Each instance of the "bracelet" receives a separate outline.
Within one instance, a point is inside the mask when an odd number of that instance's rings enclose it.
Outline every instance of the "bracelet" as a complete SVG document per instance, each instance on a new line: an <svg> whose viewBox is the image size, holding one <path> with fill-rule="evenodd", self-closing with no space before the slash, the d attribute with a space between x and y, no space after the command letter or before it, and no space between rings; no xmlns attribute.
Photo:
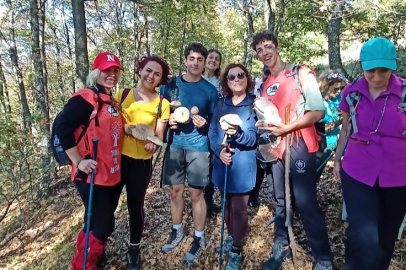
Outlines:
<svg viewBox="0 0 406 270"><path fill-rule="evenodd" d="M78 162L76 163L76 167L77 169L80 163L83 159L81 157Z"/></svg>

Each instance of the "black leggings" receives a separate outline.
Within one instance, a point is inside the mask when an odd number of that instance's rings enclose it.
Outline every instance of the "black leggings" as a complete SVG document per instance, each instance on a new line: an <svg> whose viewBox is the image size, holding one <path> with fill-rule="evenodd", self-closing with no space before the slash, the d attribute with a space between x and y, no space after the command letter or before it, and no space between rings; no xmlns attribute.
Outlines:
<svg viewBox="0 0 406 270"><path fill-rule="evenodd" d="M107 239L113 232L115 227L115 220L114 213L117 207L122 188L121 182L113 186L104 186L94 185L93 189L92 204L90 226L89 230L93 233L94 237L102 241L106 241ZM80 171L74 182L85 208L84 221L84 226L83 230L86 231L86 225L88 208L90 189L90 184L86 183L87 174Z"/></svg>
<svg viewBox="0 0 406 270"><path fill-rule="evenodd" d="M127 204L129 215L130 239L130 243L135 244L140 243L143 231L145 217L143 209L145 195L151 178L152 168L152 159L134 159L128 156L122 155L121 160L121 189L125 184L127 195Z"/></svg>
<svg viewBox="0 0 406 270"><path fill-rule="evenodd" d="M248 226L248 218L247 205L249 197L249 193L241 194L232 194L228 193L226 196L225 221L227 226L228 234L233 237L233 245L236 247L241 248L242 245L247 232ZM221 196L223 197L224 192L221 192Z"/></svg>

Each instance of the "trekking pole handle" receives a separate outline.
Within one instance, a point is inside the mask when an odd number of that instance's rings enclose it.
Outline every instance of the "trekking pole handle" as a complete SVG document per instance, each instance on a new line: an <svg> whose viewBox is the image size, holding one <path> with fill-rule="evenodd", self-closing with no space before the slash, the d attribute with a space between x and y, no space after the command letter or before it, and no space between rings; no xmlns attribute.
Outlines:
<svg viewBox="0 0 406 270"><path fill-rule="evenodd" d="M100 139L95 138L97 139L94 139L92 140L93 144L93 156L92 158L95 162L97 158L97 156L98 144L99 140Z"/></svg>

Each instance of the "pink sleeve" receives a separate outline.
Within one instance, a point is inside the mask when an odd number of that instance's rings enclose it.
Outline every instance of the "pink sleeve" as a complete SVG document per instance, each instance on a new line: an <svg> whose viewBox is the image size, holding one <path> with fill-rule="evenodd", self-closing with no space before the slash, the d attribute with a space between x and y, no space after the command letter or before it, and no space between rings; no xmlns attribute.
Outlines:
<svg viewBox="0 0 406 270"><path fill-rule="evenodd" d="M351 89L351 84L350 84L343 90L342 97L341 101L339 105L339 109L344 112L349 113L349 110L350 112L349 106L346 100L346 98L349 94Z"/></svg>

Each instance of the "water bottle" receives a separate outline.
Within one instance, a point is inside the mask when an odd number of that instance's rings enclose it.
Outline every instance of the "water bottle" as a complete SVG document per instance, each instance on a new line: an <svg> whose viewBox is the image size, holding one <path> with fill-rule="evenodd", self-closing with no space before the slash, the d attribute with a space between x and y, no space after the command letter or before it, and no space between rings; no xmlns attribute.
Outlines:
<svg viewBox="0 0 406 270"><path fill-rule="evenodd" d="M70 164L70 160L60 144L59 137L58 139L57 135L54 135L54 146L56 154L55 158L57 162L61 165L66 165Z"/></svg>

